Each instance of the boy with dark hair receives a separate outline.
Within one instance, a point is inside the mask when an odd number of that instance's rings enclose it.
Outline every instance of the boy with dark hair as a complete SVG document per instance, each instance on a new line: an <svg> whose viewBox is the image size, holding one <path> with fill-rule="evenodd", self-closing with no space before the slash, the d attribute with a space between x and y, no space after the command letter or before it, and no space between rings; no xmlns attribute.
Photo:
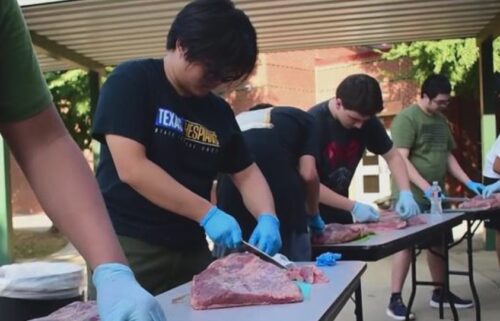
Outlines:
<svg viewBox="0 0 500 321"><path fill-rule="evenodd" d="M378 155L382 155L387 162L392 173L402 191L396 204L395 209L405 220L418 213L418 207L410 190L408 176L403 159L396 151L384 127L375 115L383 109L383 100L379 84L375 79L365 74L357 74L346 77L339 85L336 91L336 96L311 108L308 112L314 116L315 127L320 139L319 174L321 182L320 191L320 212L326 222L348 223L377 221L379 217L378 211L369 205L348 199L348 189L355 170L366 149Z"/></svg>
<svg viewBox="0 0 500 321"><path fill-rule="evenodd" d="M97 172L98 181L120 242L140 283L154 294L158 294L190 280L212 260L205 237L205 232L216 244L231 248L239 247L242 239L241 230L235 218L209 203L210 192L213 180L220 171L230 174L251 212L259 220L251 236L252 243L270 254L276 253L280 247L279 222L276 218L273 201L268 185L247 149L230 107L224 100L210 92L216 87L245 79L253 70L257 56L256 33L248 17L228 0L196 0L186 5L176 17L168 34L166 56L160 60L150 59L125 62L116 68L103 86L94 119L93 136L101 142L101 157Z"/></svg>
<svg viewBox="0 0 500 321"><path fill-rule="evenodd" d="M307 113L297 108L287 107L271 107L267 104L261 104L253 107L247 112L240 113L236 118L239 125L243 132L243 136L248 147L253 152L257 164L262 171L270 187L275 202L277 215L280 221L280 228L283 241L282 253L293 261L311 261L311 250L310 237L307 229L309 225L313 233L321 233L325 226L318 213L319 180L316 169L317 145L317 137L313 130L313 118ZM228 176L224 175L219 180L217 186L217 203L220 208L226 210L234 215L240 224L244 237L249 236L255 225L255 221L245 206L240 194Z"/></svg>
<svg viewBox="0 0 500 321"><path fill-rule="evenodd" d="M426 198L430 198L432 181L436 181L443 187L446 172L449 172L476 194L480 194L484 186L469 179L451 152L455 147L455 143L447 121L441 111L446 108L449 102L451 90L451 84L444 75L431 75L423 82L421 90L421 97L418 103L403 109L394 119L391 129L395 145L405 161L412 183L411 188L422 212L429 210L430 205ZM392 271L391 289L392 293L387 314L397 320L403 320L407 310L401 298L401 292L410 264L410 250L404 250L394 255ZM444 279L444 263L442 259L433 253L443 253L443 245L440 238L429 241L432 251L428 251L427 259L433 281L442 283ZM456 308L467 308L472 306L472 301L462 299L451 293L451 298L444 297L444 306L449 308L449 301L453 300ZM429 304L433 307L438 307L441 299L441 287L435 287ZM398 189L394 186L393 191L394 198L398 196Z"/></svg>

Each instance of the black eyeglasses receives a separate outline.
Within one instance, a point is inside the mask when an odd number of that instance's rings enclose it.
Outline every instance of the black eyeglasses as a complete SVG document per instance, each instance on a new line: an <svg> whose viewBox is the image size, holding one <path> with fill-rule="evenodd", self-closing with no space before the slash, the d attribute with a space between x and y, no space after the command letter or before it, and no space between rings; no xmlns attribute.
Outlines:
<svg viewBox="0 0 500 321"><path fill-rule="evenodd" d="M431 101L435 102L435 104L442 106L446 106L451 102L448 100L436 100L432 99Z"/></svg>

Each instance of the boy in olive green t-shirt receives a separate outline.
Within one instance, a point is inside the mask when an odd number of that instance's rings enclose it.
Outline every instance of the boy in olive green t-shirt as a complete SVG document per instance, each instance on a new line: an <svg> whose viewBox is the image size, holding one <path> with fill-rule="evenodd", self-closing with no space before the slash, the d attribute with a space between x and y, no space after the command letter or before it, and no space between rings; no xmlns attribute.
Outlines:
<svg viewBox="0 0 500 321"><path fill-rule="evenodd" d="M471 181L462 169L451 152L455 146L451 131L445 117L441 112L448 105L451 86L447 78L441 75L431 75L423 83L419 102L404 109L395 118L391 127L391 131L394 144L405 160L410 177L412 191L423 212L429 209L429 203L426 199L430 197L430 188L433 181L437 181L443 187L445 175L448 171L472 191L479 195L484 186L479 183ZM406 308L401 297L401 291L409 268L411 255L409 250L404 250L394 255L392 267L391 289L392 293L387 313L391 317L397 320L403 320L406 313ZM445 276L444 261L429 250L427 257L432 280L442 284ZM445 307L449 307L449 302L453 301L456 308L465 308L472 307L472 301L462 299L451 293L448 297L445 292L443 303ZM438 307L441 299L441 287L435 287L429 304L433 307ZM429 245L434 252L443 254L443 246L440 241L430 240ZM397 197L397 188L393 186L393 196ZM415 319L414 315L410 313L410 319Z"/></svg>
<svg viewBox="0 0 500 321"><path fill-rule="evenodd" d="M430 184L434 181L438 182L440 186L443 186L447 168L448 158L451 152L455 147L455 142L447 121L444 115L438 112L432 115L425 112L416 104L409 106L399 113L392 123L391 131L396 148L401 149L406 149L410 151L407 158L424 180ZM423 211L427 202L423 190L413 183L411 188L416 200ZM396 198L399 193L397 186L393 186L392 190Z"/></svg>

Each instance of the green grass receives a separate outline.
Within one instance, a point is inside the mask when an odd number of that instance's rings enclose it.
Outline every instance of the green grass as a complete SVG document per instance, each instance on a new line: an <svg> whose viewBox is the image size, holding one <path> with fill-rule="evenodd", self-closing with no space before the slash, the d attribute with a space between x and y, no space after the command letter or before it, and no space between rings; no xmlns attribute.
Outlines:
<svg viewBox="0 0 500 321"><path fill-rule="evenodd" d="M64 236L58 232L50 229L48 231L40 232L25 230L14 230L13 235L13 254L14 260L39 259L47 256L64 248L68 242Z"/></svg>

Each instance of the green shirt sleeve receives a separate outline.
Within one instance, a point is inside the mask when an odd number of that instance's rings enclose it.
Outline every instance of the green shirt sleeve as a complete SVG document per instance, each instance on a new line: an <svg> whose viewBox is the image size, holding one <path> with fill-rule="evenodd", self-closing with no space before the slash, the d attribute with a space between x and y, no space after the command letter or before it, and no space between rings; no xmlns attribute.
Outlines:
<svg viewBox="0 0 500 321"><path fill-rule="evenodd" d="M411 121L405 114L400 114L395 117L391 126L391 132L393 143L396 148L404 148L411 149L414 145L416 138L416 131Z"/></svg>
<svg viewBox="0 0 500 321"><path fill-rule="evenodd" d="M456 143L453 136L450 126L448 124L448 132L449 136L448 141L448 149L450 152L456 148Z"/></svg>
<svg viewBox="0 0 500 321"><path fill-rule="evenodd" d="M0 77L0 122L11 122L20 121L32 117L40 112L50 105L52 98L40 69L31 43L31 39L27 28L16 0L2 0L2 4L0 7Z"/></svg>

